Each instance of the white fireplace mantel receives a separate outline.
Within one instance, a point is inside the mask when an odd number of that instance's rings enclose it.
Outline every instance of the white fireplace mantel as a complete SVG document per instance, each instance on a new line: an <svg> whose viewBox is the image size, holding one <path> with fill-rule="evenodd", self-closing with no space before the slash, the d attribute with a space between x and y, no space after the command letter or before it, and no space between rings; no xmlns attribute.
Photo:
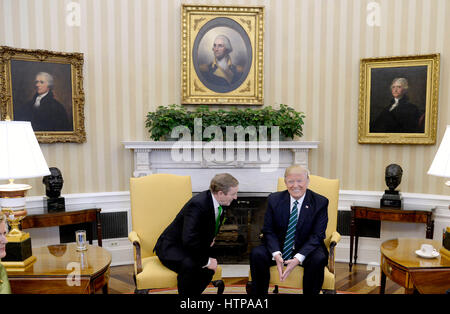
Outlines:
<svg viewBox="0 0 450 314"><path fill-rule="evenodd" d="M277 178L283 175L285 168L294 163L308 167L308 154L310 149L318 149L319 141L292 141L270 142L223 142L141 141L123 141L125 148L134 151L134 167L133 176L138 177L156 173L168 173L182 175L190 175L192 180L193 192L198 192L207 189L210 181L214 174L222 172L229 172L240 181L239 190L243 192L260 193L269 193L276 190Z"/></svg>

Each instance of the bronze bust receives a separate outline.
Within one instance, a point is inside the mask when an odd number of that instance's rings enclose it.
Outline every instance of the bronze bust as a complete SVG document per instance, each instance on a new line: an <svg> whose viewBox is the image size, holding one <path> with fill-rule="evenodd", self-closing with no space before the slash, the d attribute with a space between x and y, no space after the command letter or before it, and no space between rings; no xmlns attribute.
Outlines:
<svg viewBox="0 0 450 314"><path fill-rule="evenodd" d="M389 190L385 190L385 192L380 202L380 207L386 207L401 208L402 206L401 197L399 191L395 190L401 182L403 171L399 165L395 164L391 164L386 167L385 172L385 180L387 187L388 185Z"/></svg>
<svg viewBox="0 0 450 314"><path fill-rule="evenodd" d="M385 174L385 180L386 184L389 188L390 191L394 191L395 189L401 182L403 171L401 167L399 165L395 164L390 164L390 165L386 167Z"/></svg>
<svg viewBox="0 0 450 314"><path fill-rule="evenodd" d="M64 197L60 196L64 181L61 172L58 168L54 167L49 168L51 174L47 176L43 177L42 181L46 188L46 196L44 203L45 207L47 208L48 212L54 212L65 211L65 202Z"/></svg>

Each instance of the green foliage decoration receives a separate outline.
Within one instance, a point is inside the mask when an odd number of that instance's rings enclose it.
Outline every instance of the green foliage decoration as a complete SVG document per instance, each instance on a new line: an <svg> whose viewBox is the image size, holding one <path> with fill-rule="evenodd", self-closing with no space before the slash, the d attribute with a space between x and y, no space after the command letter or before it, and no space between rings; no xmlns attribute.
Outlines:
<svg viewBox="0 0 450 314"><path fill-rule="evenodd" d="M300 137L303 136L303 128L305 115L303 112L299 112L284 104L280 104L279 109L275 109L270 106L256 109L250 108L243 109L235 107L230 110L218 109L220 110L212 110L206 105L199 106L193 111L189 111L181 105L172 104L168 106L159 106L155 111L147 113L145 125L150 135L150 138L156 141L169 139L173 128L180 126L184 126L188 128L193 136L194 132L194 118L202 118L202 134L206 127L215 125L221 128L225 138L226 126L242 126L244 129L250 126L254 126L258 132L260 126L266 126L268 129L268 138L270 141L270 128L273 126L278 126L282 137L292 139L296 136ZM203 140L211 140L211 138L203 138Z"/></svg>

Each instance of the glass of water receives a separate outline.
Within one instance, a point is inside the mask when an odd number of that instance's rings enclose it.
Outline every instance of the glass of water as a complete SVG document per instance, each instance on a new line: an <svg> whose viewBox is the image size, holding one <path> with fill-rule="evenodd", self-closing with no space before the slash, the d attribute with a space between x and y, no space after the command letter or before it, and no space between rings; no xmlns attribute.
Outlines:
<svg viewBox="0 0 450 314"><path fill-rule="evenodd" d="M82 251L87 250L86 231L84 230L79 230L75 232L76 238L77 251Z"/></svg>

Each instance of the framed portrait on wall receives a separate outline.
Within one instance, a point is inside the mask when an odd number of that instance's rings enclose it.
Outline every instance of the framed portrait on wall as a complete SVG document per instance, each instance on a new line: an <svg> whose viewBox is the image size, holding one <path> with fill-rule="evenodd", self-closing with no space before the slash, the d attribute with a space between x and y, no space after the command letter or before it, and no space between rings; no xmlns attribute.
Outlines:
<svg viewBox="0 0 450 314"><path fill-rule="evenodd" d="M84 122L84 99L82 66L83 68L83 55L79 53L65 53L42 50L32 50L0 46L0 86L2 97L0 101L0 110L2 121L8 116L13 121L30 121L39 143L72 142L82 143L86 141Z"/></svg>
<svg viewBox="0 0 450 314"><path fill-rule="evenodd" d="M435 54L412 56L362 59L360 65L360 86L358 136L359 143L404 144L434 144L436 140L437 117L438 105L440 54Z"/></svg>
<svg viewBox="0 0 450 314"><path fill-rule="evenodd" d="M182 76L182 104L239 104L262 105L264 100L264 56L263 52L264 22L264 7L258 7L205 6L189 5L182 5Z"/></svg>

